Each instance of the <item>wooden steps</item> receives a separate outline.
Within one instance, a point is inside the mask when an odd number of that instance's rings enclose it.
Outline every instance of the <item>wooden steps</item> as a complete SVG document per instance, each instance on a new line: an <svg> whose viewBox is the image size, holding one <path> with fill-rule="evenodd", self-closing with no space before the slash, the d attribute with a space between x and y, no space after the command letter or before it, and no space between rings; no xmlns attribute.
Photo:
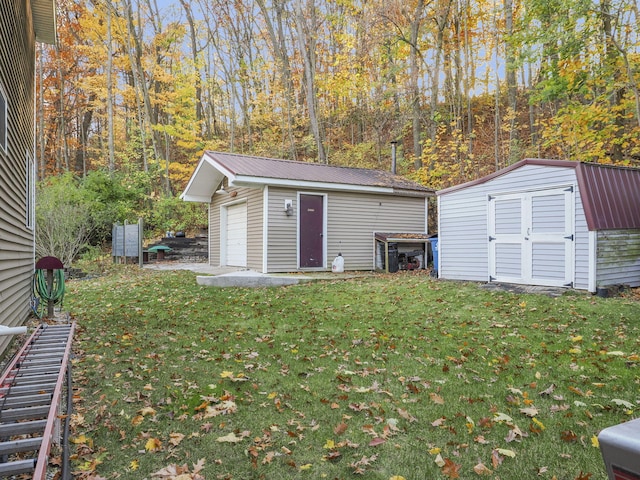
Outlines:
<svg viewBox="0 0 640 480"><path fill-rule="evenodd" d="M42 323L34 332L4 371L0 379L0 478L5 478L15 475L31 474L33 480L45 480L51 446L60 431L59 408L70 361L72 339L75 329L75 323L55 325L50 325Z"/></svg>

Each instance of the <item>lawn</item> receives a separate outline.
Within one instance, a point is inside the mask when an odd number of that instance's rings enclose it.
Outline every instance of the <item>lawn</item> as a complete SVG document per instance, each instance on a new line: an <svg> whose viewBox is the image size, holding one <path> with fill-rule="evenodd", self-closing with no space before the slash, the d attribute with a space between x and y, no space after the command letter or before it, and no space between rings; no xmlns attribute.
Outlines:
<svg viewBox="0 0 640 480"><path fill-rule="evenodd" d="M220 289L198 286L192 272L153 272L124 266L106 276L69 282L65 306L79 325L75 343L74 471L80 479L350 479L413 480L462 478L599 480L607 478L596 438L601 429L635 418L640 404L640 303L634 295L605 299L572 290L559 297L489 291L473 283L439 281L415 272L334 280L270 289Z"/></svg>

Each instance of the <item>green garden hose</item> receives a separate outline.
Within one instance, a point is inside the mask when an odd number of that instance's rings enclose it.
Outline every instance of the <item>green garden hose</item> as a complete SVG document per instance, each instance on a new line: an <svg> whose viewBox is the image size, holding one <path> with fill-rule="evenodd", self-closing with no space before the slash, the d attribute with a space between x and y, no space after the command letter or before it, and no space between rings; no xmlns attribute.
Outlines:
<svg viewBox="0 0 640 480"><path fill-rule="evenodd" d="M46 276L46 271L41 269L36 269L34 280L34 290L41 299L43 304L47 304L51 301L55 303L62 304L65 292L64 274L64 270L60 269L53 270L53 282L50 290Z"/></svg>

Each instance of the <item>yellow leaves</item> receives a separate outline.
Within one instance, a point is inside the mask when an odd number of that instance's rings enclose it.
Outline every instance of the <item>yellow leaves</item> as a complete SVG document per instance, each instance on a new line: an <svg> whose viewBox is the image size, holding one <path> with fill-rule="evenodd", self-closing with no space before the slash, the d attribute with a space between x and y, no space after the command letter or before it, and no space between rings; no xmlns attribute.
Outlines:
<svg viewBox="0 0 640 480"><path fill-rule="evenodd" d="M310 464L306 464L302 465L299 467L299 471L306 471L311 469L312 468L312 464L308 463Z"/></svg>
<svg viewBox="0 0 640 480"><path fill-rule="evenodd" d="M597 436L595 435L594 434L591 438L591 443L594 448L599 448L599 440Z"/></svg>
<svg viewBox="0 0 640 480"><path fill-rule="evenodd" d="M540 421L536 418L532 418L532 422L542 431L546 429L545 425Z"/></svg>
<svg viewBox="0 0 640 480"><path fill-rule="evenodd" d="M244 374L245 373L240 373L237 375L230 371L224 371L220 373L220 377L224 379L228 379L232 381L233 382L241 382L248 381L248 380Z"/></svg>
<svg viewBox="0 0 640 480"><path fill-rule="evenodd" d="M135 459L130 462L129 467L132 471L134 471L138 470L139 466L139 460Z"/></svg>
<svg viewBox="0 0 640 480"><path fill-rule="evenodd" d="M159 439L151 437L152 438L149 438L145 444L145 450L151 452L157 451L157 450L161 449L162 445L162 443Z"/></svg>
<svg viewBox="0 0 640 480"><path fill-rule="evenodd" d="M327 440L323 447L325 449L335 449L336 447L336 445L334 441L332 440Z"/></svg>
<svg viewBox="0 0 640 480"><path fill-rule="evenodd" d="M93 446L93 440L87 437L83 434L80 435L76 437L71 437L70 441L75 444L85 444L92 448Z"/></svg>
<svg viewBox="0 0 640 480"><path fill-rule="evenodd" d="M466 422L465 424L467 428L469 434L472 434L474 430L475 426L475 423L473 419L468 416L466 416Z"/></svg>

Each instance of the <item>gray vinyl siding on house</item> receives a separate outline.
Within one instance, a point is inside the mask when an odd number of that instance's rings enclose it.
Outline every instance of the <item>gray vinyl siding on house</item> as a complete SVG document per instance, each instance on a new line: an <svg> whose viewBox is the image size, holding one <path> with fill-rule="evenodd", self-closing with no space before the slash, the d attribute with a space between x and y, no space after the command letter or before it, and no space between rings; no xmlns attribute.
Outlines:
<svg viewBox="0 0 640 480"><path fill-rule="evenodd" d="M267 272L289 272L297 269L297 235L298 193L326 195L327 239L326 269L331 269L331 263L338 253L343 253L346 270L374 270L374 232L424 232L426 227L425 199L421 197L409 197L333 191L315 191L273 187L269 187L268 234L268 259ZM294 216L287 216L284 211L284 199L293 199Z"/></svg>
<svg viewBox="0 0 640 480"><path fill-rule="evenodd" d="M439 195L439 256L441 277L449 279L484 281L489 280L488 223L488 195L515 193L566 185L576 186L575 170L571 168L552 167L539 165L525 165L520 168L486 182ZM581 206L580 193L575 191L575 283L578 288L586 288L588 280L588 233L585 216Z"/></svg>
<svg viewBox="0 0 640 480"><path fill-rule="evenodd" d="M33 231L26 226L28 222L27 201L27 156L33 157L33 107L35 40L29 7L30 3L23 0L3 0L0 5L0 86L6 97L7 109L7 151L0 150L0 324L7 326L17 326L23 323L30 311L29 302L34 264L34 242ZM0 353L5 349L12 337L0 337Z"/></svg>
<svg viewBox="0 0 640 480"><path fill-rule="evenodd" d="M596 283L598 287L614 285L624 285L632 287L640 286L640 229L634 230L606 230L597 232L597 257L596 270L597 274Z"/></svg>

